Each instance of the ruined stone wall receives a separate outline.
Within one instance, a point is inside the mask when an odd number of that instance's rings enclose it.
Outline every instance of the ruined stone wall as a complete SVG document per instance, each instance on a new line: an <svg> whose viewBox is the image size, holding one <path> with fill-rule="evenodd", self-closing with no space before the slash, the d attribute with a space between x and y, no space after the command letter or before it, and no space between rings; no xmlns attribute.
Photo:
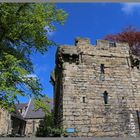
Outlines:
<svg viewBox="0 0 140 140"><path fill-rule="evenodd" d="M27 135L25 136L31 137L36 135L37 129L39 127L40 121L43 119L26 119L25 135Z"/></svg>
<svg viewBox="0 0 140 140"><path fill-rule="evenodd" d="M8 113L9 112L5 110L0 108L0 136L8 136L6 135L11 134L11 130L12 132L11 127L11 118L10 120L11 115Z"/></svg>
<svg viewBox="0 0 140 140"><path fill-rule="evenodd" d="M123 43L110 44L108 41L98 40L96 46L91 45L89 39L77 39L75 46L64 46L59 48L57 52L57 59L56 63L61 65L62 70L61 81L56 81L56 83L60 82L62 85L63 105L61 109L63 112L63 126L65 129L70 128L74 128L75 132L72 136L134 136L134 137L139 135L139 130L137 112L135 111L140 111L140 71L136 68L131 69L131 65L129 52L129 48L127 44ZM106 105L104 95L106 91L108 94L108 101ZM103 73L101 70L101 63L105 67Z"/></svg>

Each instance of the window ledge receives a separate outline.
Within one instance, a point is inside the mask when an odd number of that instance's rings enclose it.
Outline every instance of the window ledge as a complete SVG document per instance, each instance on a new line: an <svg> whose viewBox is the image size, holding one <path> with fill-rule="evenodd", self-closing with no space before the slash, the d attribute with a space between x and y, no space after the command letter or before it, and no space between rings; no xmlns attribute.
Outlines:
<svg viewBox="0 0 140 140"><path fill-rule="evenodd" d="M104 104L104 106L112 106L109 104Z"/></svg>

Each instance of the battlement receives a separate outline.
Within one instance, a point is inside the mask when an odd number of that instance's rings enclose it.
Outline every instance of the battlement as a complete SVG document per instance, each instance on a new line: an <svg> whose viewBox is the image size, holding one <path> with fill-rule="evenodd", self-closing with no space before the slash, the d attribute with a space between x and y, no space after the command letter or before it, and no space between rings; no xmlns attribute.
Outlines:
<svg viewBox="0 0 140 140"><path fill-rule="evenodd" d="M75 41L75 46L80 47L81 46L96 47L96 49L104 49L102 50L107 49L117 48L116 49L120 48L124 50L129 50L129 46L128 43L116 42L114 42L106 40L97 40L95 45L92 45L90 39L88 38L76 38Z"/></svg>
<svg viewBox="0 0 140 140"><path fill-rule="evenodd" d="M90 39L88 38L76 38L75 40L75 44L74 46L64 45L58 48L57 52L57 56L60 56L61 54L61 58L62 60L67 57L68 58L69 56L72 57L76 58L77 56L77 60L79 58L81 54L84 55L100 56L111 57L116 57L121 58L126 57L124 58L130 57L129 49L129 45L126 43L116 42L112 42L105 40L98 40L96 41L96 45L92 45Z"/></svg>
<svg viewBox="0 0 140 140"><path fill-rule="evenodd" d="M128 50L129 52L129 47L128 43L117 42L113 42L106 40L97 40L96 43L96 47L100 48L101 49L108 49L117 48L115 49L121 48L123 50Z"/></svg>

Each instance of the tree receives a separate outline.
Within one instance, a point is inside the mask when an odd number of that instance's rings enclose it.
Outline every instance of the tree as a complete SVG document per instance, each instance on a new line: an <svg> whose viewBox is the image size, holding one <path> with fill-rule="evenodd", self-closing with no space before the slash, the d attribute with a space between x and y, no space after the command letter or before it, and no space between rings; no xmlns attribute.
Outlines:
<svg viewBox="0 0 140 140"><path fill-rule="evenodd" d="M37 129L36 136L39 137L61 137L59 136L63 135L64 132L63 132L62 128L57 128L54 126L53 119L53 112L51 113L50 114L45 116L43 120L41 120L38 128Z"/></svg>
<svg viewBox="0 0 140 140"><path fill-rule="evenodd" d="M9 109L14 103L17 99L18 95L25 96L32 96L36 99L40 101L40 96L42 99L41 89L41 85L38 78L29 76L33 73L33 66L30 57L31 54L36 52L45 53L49 46L56 45L53 41L48 39L48 33L56 29L56 23L63 25L66 19L67 15L62 9L57 9L54 3L49 3L41 4L35 3L0 3L0 103L1 107Z"/></svg>
<svg viewBox="0 0 140 140"><path fill-rule="evenodd" d="M135 56L140 56L140 31L135 28L131 26L130 26L126 28L121 32L114 35L112 34L105 36L104 40L105 39L107 40L114 41L124 42L128 43L132 54L137 55Z"/></svg>

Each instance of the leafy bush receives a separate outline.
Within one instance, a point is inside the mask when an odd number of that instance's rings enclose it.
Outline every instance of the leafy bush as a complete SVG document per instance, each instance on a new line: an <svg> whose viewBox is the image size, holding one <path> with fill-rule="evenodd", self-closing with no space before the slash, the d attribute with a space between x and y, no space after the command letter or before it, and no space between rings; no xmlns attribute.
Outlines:
<svg viewBox="0 0 140 140"><path fill-rule="evenodd" d="M51 113L50 115L46 115L44 119L40 121L40 124L37 130L36 135L38 137L59 137L63 134L63 130L60 128L55 128L53 122L53 116Z"/></svg>

